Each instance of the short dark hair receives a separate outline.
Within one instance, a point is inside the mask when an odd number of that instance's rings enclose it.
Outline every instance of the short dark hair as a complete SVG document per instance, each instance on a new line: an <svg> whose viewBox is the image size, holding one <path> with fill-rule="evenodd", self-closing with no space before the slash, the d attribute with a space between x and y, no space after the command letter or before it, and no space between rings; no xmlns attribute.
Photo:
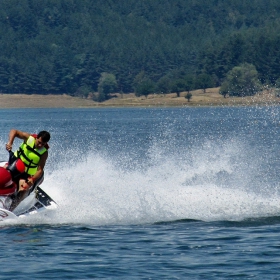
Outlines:
<svg viewBox="0 0 280 280"><path fill-rule="evenodd" d="M37 138L40 138L41 137L43 141L47 143L50 139L50 133L46 131L40 131L37 136Z"/></svg>

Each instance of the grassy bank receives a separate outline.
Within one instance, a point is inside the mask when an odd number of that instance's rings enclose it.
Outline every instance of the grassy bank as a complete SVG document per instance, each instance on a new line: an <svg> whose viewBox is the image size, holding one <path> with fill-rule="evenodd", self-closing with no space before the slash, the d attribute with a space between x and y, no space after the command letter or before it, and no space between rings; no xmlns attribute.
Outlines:
<svg viewBox="0 0 280 280"><path fill-rule="evenodd" d="M10 94L0 94L0 108L62 108L113 107L161 107L184 106L188 107L197 106L238 106L261 105L276 105L280 104L280 98L276 97L273 91L264 91L252 97L229 97L225 98L219 94L219 88L209 88L205 93L201 90L192 91L192 97L189 103L185 96L186 93L182 93L181 97L177 97L175 93L167 94L152 94L147 97L137 97L133 94L116 94L111 99L101 103L99 103L89 99L84 99L67 95L44 95Z"/></svg>

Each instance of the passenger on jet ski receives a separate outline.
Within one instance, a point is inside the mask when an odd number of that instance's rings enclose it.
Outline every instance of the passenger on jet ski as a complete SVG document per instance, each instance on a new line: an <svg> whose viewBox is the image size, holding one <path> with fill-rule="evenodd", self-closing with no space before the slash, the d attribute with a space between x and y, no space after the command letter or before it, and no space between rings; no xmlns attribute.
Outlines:
<svg viewBox="0 0 280 280"><path fill-rule="evenodd" d="M4 167L1 163L0 170L0 208L9 209L11 207L13 199L15 199L18 190L18 186L16 182L19 181L20 175L25 172L25 166L23 162L19 159L17 159L11 164L5 164Z"/></svg>
<svg viewBox="0 0 280 280"><path fill-rule="evenodd" d="M38 135L12 129L9 134L9 139L6 145L6 149L11 152L12 148L13 142L16 137L22 139L24 141L17 151L14 154L10 152L10 156L8 165L10 165L18 159L21 159L25 166L25 171L19 177L16 183L18 186L18 191L16 196L10 209L11 211L33 190L35 186L40 184L43 180L44 174L44 168L46 161L48 157L48 142L50 139L50 133L46 131L42 131L38 133Z"/></svg>

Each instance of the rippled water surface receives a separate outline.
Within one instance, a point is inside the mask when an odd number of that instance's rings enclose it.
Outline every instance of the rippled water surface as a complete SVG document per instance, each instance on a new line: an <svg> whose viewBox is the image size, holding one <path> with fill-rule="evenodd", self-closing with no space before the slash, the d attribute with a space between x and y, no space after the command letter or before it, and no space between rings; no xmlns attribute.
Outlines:
<svg viewBox="0 0 280 280"><path fill-rule="evenodd" d="M10 128L33 132L45 129L51 131L50 152L43 189L60 205L58 209L42 214L0 224L2 256L1 279L92 279L96 278L115 279L280 279L279 262L280 197L279 192L279 107L239 108L92 109L44 109L0 110L1 121L0 140L0 156L6 160L5 144ZM21 141L15 141L14 148L19 145Z"/></svg>

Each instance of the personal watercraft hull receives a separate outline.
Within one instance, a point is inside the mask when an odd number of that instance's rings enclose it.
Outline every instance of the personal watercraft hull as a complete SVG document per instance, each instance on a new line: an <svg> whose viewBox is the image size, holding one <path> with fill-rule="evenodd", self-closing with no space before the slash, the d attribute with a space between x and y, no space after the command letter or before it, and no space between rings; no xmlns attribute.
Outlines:
<svg viewBox="0 0 280 280"><path fill-rule="evenodd" d="M57 208L57 205L53 199L48 195L39 187L37 187L37 189L33 192L23 201L19 204L13 212L3 208L0 208L0 221L5 221L11 219L16 219L24 217L45 211Z"/></svg>
<svg viewBox="0 0 280 280"><path fill-rule="evenodd" d="M16 207L12 212L8 210L10 207L12 200L12 195L6 195L0 194L0 221L11 219L17 219L21 217L25 217L34 214L44 211L57 208L57 205L53 199L47 194L36 184L33 191L22 201ZM0 168L3 169L6 162L0 160Z"/></svg>

